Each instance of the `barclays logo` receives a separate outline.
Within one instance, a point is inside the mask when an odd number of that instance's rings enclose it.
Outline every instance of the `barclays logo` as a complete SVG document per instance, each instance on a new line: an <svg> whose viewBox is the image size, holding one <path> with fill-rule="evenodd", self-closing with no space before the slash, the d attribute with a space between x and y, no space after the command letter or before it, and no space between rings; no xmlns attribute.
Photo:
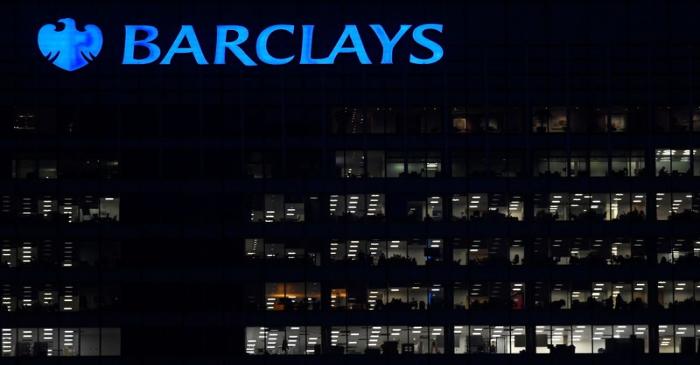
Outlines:
<svg viewBox="0 0 700 365"><path fill-rule="evenodd" d="M102 47L103 41L102 33L99 27L93 24L86 25L84 31L77 30L75 21L70 18L64 18L57 21L63 25L62 30L57 30L57 26L53 24L47 24L41 27L38 34L38 45L41 52L46 58L56 66L67 71L74 71L83 67L93 60L99 53Z"/></svg>
<svg viewBox="0 0 700 365"><path fill-rule="evenodd" d="M174 58L188 58L198 65L222 65L234 62L249 67L263 64L277 66L293 63L304 65L333 65L338 57L349 57L364 65L377 64L390 65L395 63L395 50L400 42L409 47L407 52L402 52L403 62L418 65L428 65L436 63L444 57L444 50L439 39L443 32L443 24L428 23L424 24L403 24L388 28L380 24L369 24L364 26L345 24L341 33L330 37L336 40L333 47L320 49L315 40L318 31L313 24L276 24L265 27L257 34L252 34L247 26L233 24L217 25L209 29L215 31L213 47L208 50L201 47L198 35L193 25L183 24L173 40L164 40L159 37L159 29L153 25L124 25L124 35L122 65L144 65L151 64L170 65ZM56 66L68 71L76 71L94 60L102 48L103 38L100 28L92 24L87 24L81 32L71 17L57 20L62 25L60 31L55 24L47 24L41 27L38 33L38 44L41 54ZM287 50L273 54L267 45L272 37L290 44Z"/></svg>

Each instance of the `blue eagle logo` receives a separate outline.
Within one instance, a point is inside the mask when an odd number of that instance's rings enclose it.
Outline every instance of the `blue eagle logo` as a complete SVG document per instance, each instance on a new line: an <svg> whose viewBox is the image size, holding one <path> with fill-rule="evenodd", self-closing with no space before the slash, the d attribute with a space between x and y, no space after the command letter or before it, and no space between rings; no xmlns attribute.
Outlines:
<svg viewBox="0 0 700 365"><path fill-rule="evenodd" d="M81 31L77 29L75 20L70 18L64 18L57 21L63 25L63 30L57 30L56 24L47 24L41 27L38 33L38 45L41 52L46 58L56 66L67 71L74 71L83 67L93 60L99 53L102 47L103 41L102 33L99 27L93 24L89 24L85 26L85 30Z"/></svg>

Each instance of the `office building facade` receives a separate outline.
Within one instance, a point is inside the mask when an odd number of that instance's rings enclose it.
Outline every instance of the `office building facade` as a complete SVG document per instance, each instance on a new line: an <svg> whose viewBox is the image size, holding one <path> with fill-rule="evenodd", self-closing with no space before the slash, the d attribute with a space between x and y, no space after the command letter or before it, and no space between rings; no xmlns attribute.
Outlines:
<svg viewBox="0 0 700 365"><path fill-rule="evenodd" d="M31 1L10 4L1 39L0 248L0 365L56 357L63 363L373 363L519 363L566 361L578 363L696 363L700 345L700 125L698 30L692 25L699 6L691 2L487 2L387 3L271 2L245 4L218 2L67 4ZM81 32L100 27L100 45L76 64L44 51L39 29L69 16ZM217 33L226 24L244 26L251 41L240 45L241 55ZM388 53L375 24L392 36L406 25L406 33ZM155 55L142 36L154 35L161 54ZM282 23L260 49L260 33ZM129 25L142 24L132 40L129 50ZM345 49L322 61L341 42ZM434 25L421 33L414 30L425 24Z"/></svg>

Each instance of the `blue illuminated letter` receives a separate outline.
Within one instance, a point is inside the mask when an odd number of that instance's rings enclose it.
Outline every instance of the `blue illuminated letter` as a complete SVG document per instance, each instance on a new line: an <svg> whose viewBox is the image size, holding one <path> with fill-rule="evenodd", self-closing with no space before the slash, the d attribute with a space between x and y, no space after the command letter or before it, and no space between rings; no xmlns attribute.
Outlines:
<svg viewBox="0 0 700 365"><path fill-rule="evenodd" d="M399 41L411 27L411 25L401 25L398 31L393 38L389 38L385 30L381 25L377 24L371 24L370 26L377 36L382 46L383 50L382 55L381 64L393 64L393 51L396 45Z"/></svg>
<svg viewBox="0 0 700 365"><path fill-rule="evenodd" d="M275 25L265 28L258 37L256 44L257 57L264 63L272 65L280 65L290 63L294 58L294 56L290 56L285 58L277 58L272 56L269 52L267 48L268 39L272 33L279 30L283 30L291 34L294 34L294 25L289 25L282 24L278 25Z"/></svg>
<svg viewBox="0 0 700 365"><path fill-rule="evenodd" d="M230 50L245 66L256 66L256 64L239 46L246 41L249 34L248 29L242 26L234 25L219 25L217 28L217 35L215 57L214 64L225 64L226 50ZM233 31L237 33L237 38L232 41L227 41L227 35L229 31Z"/></svg>
<svg viewBox="0 0 700 365"><path fill-rule="evenodd" d="M425 37L424 32L426 30L435 30L442 34L443 28L443 24L424 24L417 27L413 30L413 38L416 43L431 51L432 56L428 58L421 58L415 57L412 53L410 56L410 63L415 64L431 64L440 60L443 56L444 52L442 47L436 42Z"/></svg>
<svg viewBox="0 0 700 365"><path fill-rule="evenodd" d="M190 25L183 25L174 42L160 63L163 64L170 64L172 59L175 54L191 53L194 57L197 63L198 64L203 65L209 64L208 63L203 54L193 27ZM189 44L189 47L182 47L182 43L186 39Z"/></svg>
<svg viewBox="0 0 700 365"><path fill-rule="evenodd" d="M147 25L125 25L125 41L123 59L122 64L148 64L157 60L161 52L159 47L156 44L150 43L158 37L158 30L156 27ZM136 46L145 47L148 51L148 55L145 57L140 59L136 59L134 53ZM147 33L145 39L136 40L136 34L139 30Z"/></svg>
<svg viewBox="0 0 700 365"><path fill-rule="evenodd" d="M313 33L314 29L314 25L302 25L302 47L301 51L300 64L327 64L326 59L317 59L312 57Z"/></svg>
<svg viewBox="0 0 700 365"><path fill-rule="evenodd" d="M357 56L361 64L372 64L367 54L363 44L356 25L345 25L345 28L334 48L326 59L324 60L326 64L333 64L336 58L339 53L356 53ZM348 39L350 39L352 46L348 47L344 46Z"/></svg>

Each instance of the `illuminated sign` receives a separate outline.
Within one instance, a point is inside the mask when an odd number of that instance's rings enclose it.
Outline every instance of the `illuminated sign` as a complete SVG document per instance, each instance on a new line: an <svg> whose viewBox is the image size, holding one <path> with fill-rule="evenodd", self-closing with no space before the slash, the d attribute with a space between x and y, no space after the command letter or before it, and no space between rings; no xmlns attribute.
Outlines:
<svg viewBox="0 0 700 365"><path fill-rule="evenodd" d="M411 49L418 48L420 52L409 52L407 59L400 61L420 65L434 64L443 58L444 52L442 45L436 40L443 32L443 24L428 23L414 26L407 24L401 25L396 29L389 30L379 24L370 24L364 29L370 36L363 39L359 26L352 24L345 25L334 46L326 56L319 57L314 47L315 25L276 24L266 27L253 37L246 26L238 25L217 25L214 49L204 50L193 25L183 25L172 41L160 39L158 27L151 25L125 25L122 65L171 64L174 58L188 58L198 65L240 64L251 67L262 64L271 65L283 65L293 63L304 65L333 65L341 54L355 59L361 64L394 64L394 51L399 42L410 42ZM102 37L99 28L88 24L83 32L77 31L73 19L62 19L58 21L66 26L62 31L56 31L55 25L45 25L40 30L38 40L41 53L59 67L71 71L83 67L98 54L102 44ZM295 47L298 51L285 54L274 54L267 45L272 37L291 42L295 34L301 34L301 43ZM368 55L366 44L381 48L381 56L374 60ZM254 52L248 52L242 47L247 44L251 48L254 43Z"/></svg>
<svg viewBox="0 0 700 365"><path fill-rule="evenodd" d="M46 58L56 66L68 71L73 71L84 67L98 55L102 47L103 40L101 30L96 25L90 24L86 25L84 31L79 31L74 20L70 18L58 19L58 22L64 26L58 31L56 25L52 24L47 24L41 27L38 34L38 45L41 52Z"/></svg>

